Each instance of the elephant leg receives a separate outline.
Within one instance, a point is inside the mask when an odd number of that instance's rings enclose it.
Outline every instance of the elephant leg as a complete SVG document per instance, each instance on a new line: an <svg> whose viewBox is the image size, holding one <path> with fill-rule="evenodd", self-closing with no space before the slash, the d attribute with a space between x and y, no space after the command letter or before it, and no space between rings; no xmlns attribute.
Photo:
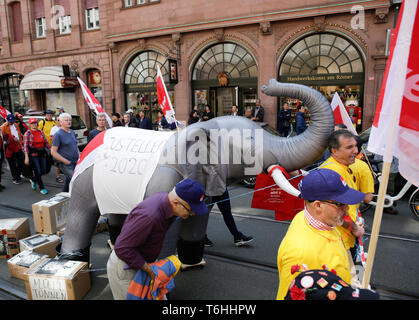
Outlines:
<svg viewBox="0 0 419 320"><path fill-rule="evenodd" d="M100 214L96 200L93 187L93 165L78 176L73 183L72 192L69 204L66 227L62 244L60 250L56 249L62 254L65 255L67 259L89 262L89 250L93 233L98 221Z"/></svg>
<svg viewBox="0 0 419 320"><path fill-rule="evenodd" d="M111 244L114 245L118 236L120 233L125 220L127 216L126 214L106 214L108 221L107 219L108 228Z"/></svg>
<svg viewBox="0 0 419 320"><path fill-rule="evenodd" d="M179 258L182 263L191 266L198 264L202 261L203 257L204 247L204 241L207 227L208 223L209 215L213 206L214 205L208 206L208 213L203 215L194 216L186 220L182 221L182 225L180 231L177 249ZM205 199L206 204L211 203L211 196Z"/></svg>

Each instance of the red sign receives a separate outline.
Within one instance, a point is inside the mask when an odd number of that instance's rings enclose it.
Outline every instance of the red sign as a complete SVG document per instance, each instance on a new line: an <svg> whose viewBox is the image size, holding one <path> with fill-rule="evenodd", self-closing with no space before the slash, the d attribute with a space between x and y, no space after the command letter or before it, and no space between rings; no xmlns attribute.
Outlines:
<svg viewBox="0 0 419 320"><path fill-rule="evenodd" d="M304 200L289 194L276 185L274 180L269 176L267 174L261 173L256 178L255 190L264 189L259 191L254 191L251 208L275 210L275 220L292 220L297 213L304 209ZM298 183L302 180L303 176L302 176L288 180L293 187L298 188ZM265 188L269 186L273 186L270 188Z"/></svg>

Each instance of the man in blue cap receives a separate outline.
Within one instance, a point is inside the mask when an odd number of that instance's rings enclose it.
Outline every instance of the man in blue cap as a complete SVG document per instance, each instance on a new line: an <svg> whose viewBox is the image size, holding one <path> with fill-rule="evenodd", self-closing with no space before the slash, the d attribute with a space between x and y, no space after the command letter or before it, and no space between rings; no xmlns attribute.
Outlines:
<svg viewBox="0 0 419 320"><path fill-rule="evenodd" d="M165 236L170 226L176 218L187 219L195 215L200 215L208 213L208 208L204 201L204 188L199 182L189 179L185 179L178 183L171 192L159 192L147 198L137 205L128 215L121 230L107 264L107 270L109 282L113 296L115 300L122 300L126 299L128 288L139 268L147 273L153 280L155 276L149 264L157 259L162 248Z"/></svg>
<svg viewBox="0 0 419 320"><path fill-rule="evenodd" d="M19 127L16 123L15 124L16 120L13 114L8 114L6 118L7 122L1 126L1 133L2 133L5 146L5 155L9 165L12 177L12 182L15 184L22 184L21 175L24 163L24 155L22 149L22 135L20 131Z"/></svg>
<svg viewBox="0 0 419 320"><path fill-rule="evenodd" d="M343 237L336 227L342 225L349 205L360 203L365 198L365 194L349 187L345 180L335 171L328 169L319 169L311 172L303 178L299 185L300 197L304 199L305 208L295 216L278 250L277 262L279 273L279 286L277 299L284 299L288 289L296 276L296 272L314 269L325 269L334 270L347 284L352 282L350 259L343 243ZM325 285L324 281L319 285Z"/></svg>

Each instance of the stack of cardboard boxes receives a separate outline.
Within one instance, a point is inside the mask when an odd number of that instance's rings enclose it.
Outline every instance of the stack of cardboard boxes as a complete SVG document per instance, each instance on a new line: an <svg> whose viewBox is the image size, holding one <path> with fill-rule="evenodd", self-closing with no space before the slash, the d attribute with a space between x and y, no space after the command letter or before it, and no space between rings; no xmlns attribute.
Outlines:
<svg viewBox="0 0 419 320"><path fill-rule="evenodd" d="M56 248L60 243L65 228L70 195L62 192L49 199L40 201L32 205L35 234L30 234L29 218L0 219L0 258L7 258L11 277L24 280L29 300L75 300L82 299L90 289L90 277L87 262L59 260L56 253ZM95 233L107 230L106 218L102 217L97 226Z"/></svg>

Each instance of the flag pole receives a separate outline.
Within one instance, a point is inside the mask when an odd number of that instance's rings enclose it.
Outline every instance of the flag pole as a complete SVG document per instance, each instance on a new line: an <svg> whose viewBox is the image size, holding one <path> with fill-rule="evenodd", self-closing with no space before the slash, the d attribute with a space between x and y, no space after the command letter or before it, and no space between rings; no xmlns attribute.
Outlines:
<svg viewBox="0 0 419 320"><path fill-rule="evenodd" d="M382 172L381 180L379 185L379 189L378 198L374 215L373 226L369 245L368 250L368 254L366 262L366 265L363 277L362 286L364 288L368 288L372 271L373 264L375 256L377 245L379 232L381 224L383 212L383 207L389 178L389 174L391 163L384 162Z"/></svg>

